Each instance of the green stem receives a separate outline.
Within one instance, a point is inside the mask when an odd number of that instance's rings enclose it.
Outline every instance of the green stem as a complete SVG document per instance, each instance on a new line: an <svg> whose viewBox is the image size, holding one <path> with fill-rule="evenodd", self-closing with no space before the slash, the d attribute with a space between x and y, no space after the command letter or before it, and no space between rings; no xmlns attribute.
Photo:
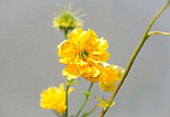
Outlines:
<svg viewBox="0 0 170 117"><path fill-rule="evenodd" d="M65 41L67 39L68 29L66 29L68 28L64 29L64 33Z"/></svg>
<svg viewBox="0 0 170 117"><path fill-rule="evenodd" d="M89 94L91 91L93 84L94 83L91 83L88 89L88 91L84 101L81 106L79 110L76 114L75 117L79 117L78 116L81 112L85 106L90 96Z"/></svg>
<svg viewBox="0 0 170 117"><path fill-rule="evenodd" d="M70 84L69 84L67 80L66 85L66 107L67 105L66 111L64 117L68 117L68 92Z"/></svg>
<svg viewBox="0 0 170 117"><path fill-rule="evenodd" d="M157 31L153 31L148 33L148 37L155 35L159 35L170 36L170 33L168 32Z"/></svg>
<svg viewBox="0 0 170 117"><path fill-rule="evenodd" d="M68 117L68 93L69 87L70 85L68 79L66 82L66 107L67 105L66 111L64 117ZM64 33L65 41L67 39L68 29L64 29Z"/></svg>
<svg viewBox="0 0 170 117"><path fill-rule="evenodd" d="M148 37L148 32L149 32L152 26L157 19L169 5L170 4L170 0L157 12L157 13L150 22L144 33L142 38L141 39L141 40L134 52L131 57L124 73L121 79L121 80L111 96L108 102L109 105L110 105L117 94L123 83L131 68L133 63L134 63L134 61L140 51L144 44L146 40L149 36ZM102 110L98 117L103 117L108 110L109 108L109 106L107 107L102 109Z"/></svg>

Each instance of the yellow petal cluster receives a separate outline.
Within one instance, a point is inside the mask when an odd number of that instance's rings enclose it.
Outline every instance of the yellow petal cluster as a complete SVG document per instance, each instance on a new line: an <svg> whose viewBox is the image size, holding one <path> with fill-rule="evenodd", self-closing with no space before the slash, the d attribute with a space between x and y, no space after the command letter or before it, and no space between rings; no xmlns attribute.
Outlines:
<svg viewBox="0 0 170 117"><path fill-rule="evenodd" d="M65 84L61 83L59 88L57 87L50 87L42 92L40 96L41 97L40 104L41 107L46 110L47 109L51 109L55 111L60 114L63 114L65 111L67 107L66 104L66 92L64 90L64 85ZM74 88L69 88L69 94L73 89Z"/></svg>
<svg viewBox="0 0 170 117"><path fill-rule="evenodd" d="M99 65L103 62L105 62L109 59L110 55L107 51L108 45L108 43L103 37L99 39L94 31L90 29L87 30L89 31L85 31L81 28L79 28L74 30L69 34L68 35L68 40L64 40L58 47L58 54L60 58L60 62L64 64L66 64L66 68L62 72L64 76L66 76L70 81L70 79L74 79L80 76L84 77L93 82L94 82L98 81L98 77L101 73L100 70L101 66Z"/></svg>
<svg viewBox="0 0 170 117"><path fill-rule="evenodd" d="M119 82L124 72L124 69L118 66L112 65L111 65L107 68L108 67L103 67L102 72L102 73L99 77L99 83L98 83L102 90L108 92L109 92L113 91L116 86L116 83L118 80Z"/></svg>

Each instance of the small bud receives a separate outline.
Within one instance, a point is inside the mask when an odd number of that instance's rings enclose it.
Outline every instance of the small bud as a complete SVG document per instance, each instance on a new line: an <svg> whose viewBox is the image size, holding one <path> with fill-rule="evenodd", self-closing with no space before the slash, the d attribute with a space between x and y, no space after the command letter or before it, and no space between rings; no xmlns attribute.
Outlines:
<svg viewBox="0 0 170 117"><path fill-rule="evenodd" d="M72 8L70 4L62 8L61 7L60 5L57 5L59 13L60 14L56 15L53 19L53 23L52 21L53 28L59 29L62 30L71 30L75 28L83 26L83 21L79 18L82 16L78 16L78 10L74 12L71 11Z"/></svg>

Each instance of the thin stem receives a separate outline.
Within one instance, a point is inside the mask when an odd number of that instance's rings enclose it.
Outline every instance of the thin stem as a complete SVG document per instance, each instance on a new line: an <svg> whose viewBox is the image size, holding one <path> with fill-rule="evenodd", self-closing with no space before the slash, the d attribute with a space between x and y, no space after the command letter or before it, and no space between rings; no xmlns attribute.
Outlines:
<svg viewBox="0 0 170 117"><path fill-rule="evenodd" d="M86 95L85 99L80 108L76 114L75 117L79 117L78 116L81 112L85 106L90 96L89 94L91 91L93 84L94 83L91 83L88 89L87 95Z"/></svg>
<svg viewBox="0 0 170 117"><path fill-rule="evenodd" d="M149 24L143 36L143 37L147 36L147 35L150 30L152 26L158 18L164 11L169 5L170 4L170 0L168 0L168 1L156 14L152 19Z"/></svg>
<svg viewBox="0 0 170 117"><path fill-rule="evenodd" d="M152 26L157 19L169 5L170 4L170 0L157 12L157 13L150 22L143 35L143 37L142 37L140 42L134 52L131 57L124 73L121 79L121 80L111 96L108 102L109 105L110 105L117 94L123 83L131 68L133 63L134 63L134 61L140 51L143 46L145 42L148 37L148 33L150 30ZM102 109L102 110L98 117L103 117L108 110L109 108L109 106L107 107Z"/></svg>
<svg viewBox="0 0 170 117"><path fill-rule="evenodd" d="M69 84L67 80L66 87L66 107L67 105L66 111L64 117L68 117L68 92L70 84Z"/></svg>
<svg viewBox="0 0 170 117"><path fill-rule="evenodd" d="M66 107L67 105L66 111L64 117L68 117L68 92L70 84L68 83L69 81L67 79L66 84ZM65 41L67 39L68 29L64 29L64 33Z"/></svg>
<svg viewBox="0 0 170 117"><path fill-rule="evenodd" d="M66 29L68 28L64 29L64 33L65 41L67 39L68 29Z"/></svg>
<svg viewBox="0 0 170 117"><path fill-rule="evenodd" d="M153 31L148 33L148 37L155 35L159 35L170 36L170 33L168 32L157 31Z"/></svg>

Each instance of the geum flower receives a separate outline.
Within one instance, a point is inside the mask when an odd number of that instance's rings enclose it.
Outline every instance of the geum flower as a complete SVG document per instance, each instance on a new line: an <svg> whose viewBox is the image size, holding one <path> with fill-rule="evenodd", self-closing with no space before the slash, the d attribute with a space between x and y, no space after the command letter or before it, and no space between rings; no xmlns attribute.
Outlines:
<svg viewBox="0 0 170 117"><path fill-rule="evenodd" d="M66 105L66 92L64 90L64 85L65 84L61 83L59 88L57 87L50 87L42 92L40 96L41 97L40 104L41 108L46 110L49 109L53 110L60 114L63 114L66 110L67 106ZM72 92L73 88L69 88L68 93Z"/></svg>
<svg viewBox="0 0 170 117"><path fill-rule="evenodd" d="M103 37L99 39L98 38L96 34L93 30L88 29L88 31L85 31L81 28L79 28L74 30L69 34L68 35L68 40L63 41L58 47L58 54L60 58L60 62L64 64L66 64L66 68L62 72L64 76L66 76L70 81L70 79L74 79L80 76L81 76L88 79L88 80L92 82L96 82L99 80L98 77L101 74L100 69L101 66L99 65L105 62L109 59L110 55L107 51L108 45L108 43Z"/></svg>
<svg viewBox="0 0 170 117"><path fill-rule="evenodd" d="M116 87L116 82L119 82L124 72L124 69L118 66L114 65L110 65L109 67L103 66L102 68L102 72L100 76L99 74L99 83L98 81L99 86L102 90L106 92L110 92L114 90Z"/></svg>

